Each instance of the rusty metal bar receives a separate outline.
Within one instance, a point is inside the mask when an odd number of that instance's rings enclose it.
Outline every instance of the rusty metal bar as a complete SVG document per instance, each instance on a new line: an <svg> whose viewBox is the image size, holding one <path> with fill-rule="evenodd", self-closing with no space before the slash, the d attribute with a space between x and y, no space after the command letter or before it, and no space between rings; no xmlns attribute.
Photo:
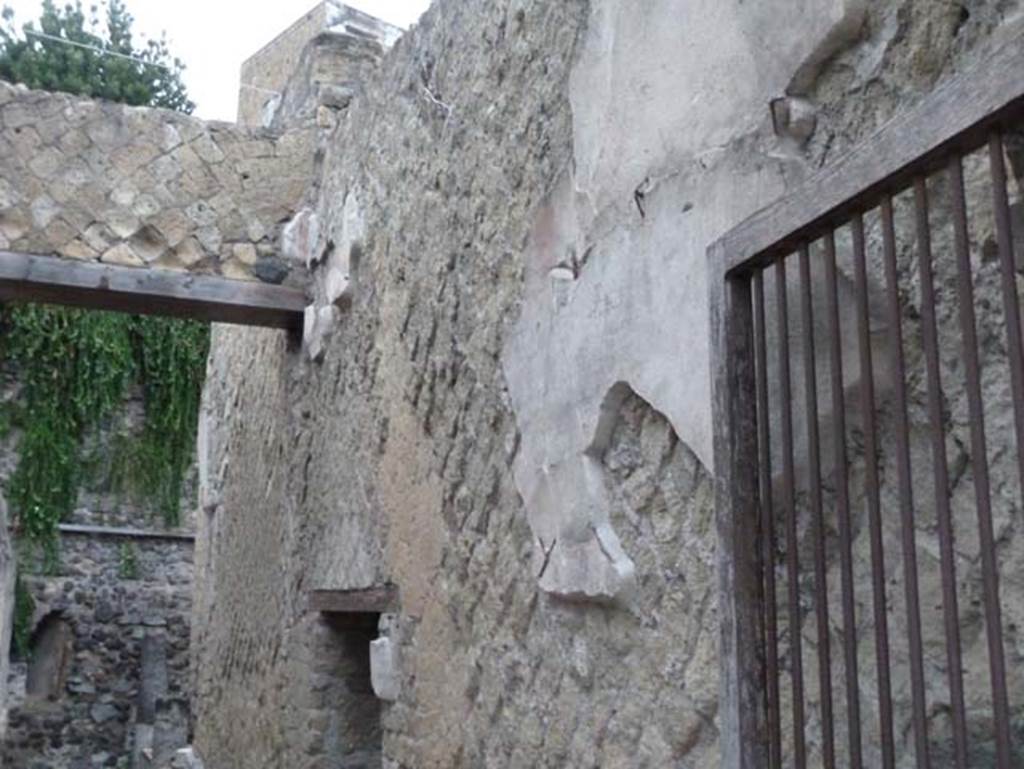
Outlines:
<svg viewBox="0 0 1024 769"><path fill-rule="evenodd" d="M825 235L825 263L832 387L832 407L834 423L834 468L836 492L836 505L840 544L840 567L844 633L844 647L849 751L851 769L862 769L861 747L859 687L857 652L857 634L853 574L852 537L849 500L844 391L838 294L835 236L834 230Z"/></svg>
<svg viewBox="0 0 1024 769"><path fill-rule="evenodd" d="M949 164L949 179L952 198L960 321L971 429L971 463L973 472L978 521L984 591L983 596L995 725L996 769L1010 769L1010 724L999 590L998 569L992 519L990 485L975 312L962 158L954 155Z"/></svg>
<svg viewBox="0 0 1024 769"><path fill-rule="evenodd" d="M881 750L884 769L893 769L895 762L888 626L886 610L887 605L885 579L886 574L880 503L874 372L871 343L864 227L863 215L857 214L852 218L853 248L855 275L855 297L857 311L862 427L864 435L865 477L870 539L876 659L878 682Z"/></svg>
<svg viewBox="0 0 1024 769"><path fill-rule="evenodd" d="M820 687L823 759L826 769L832 769L835 765L833 700L831 676L831 663L828 607L827 572L820 461L820 440L818 418L819 413L817 391L809 249L806 244L799 249L799 260L804 369L805 401L807 428L810 502L812 518L814 547L815 597L817 621L819 676Z"/></svg>
<svg viewBox="0 0 1024 769"><path fill-rule="evenodd" d="M1024 344L1021 331L1019 299L1016 284L1016 266L1007 187L1007 178L1002 135L997 131L991 135L989 143L990 164L993 184L994 208L1002 283L1004 311L1007 328L1007 342L1014 407L1018 465L1022 494L1024 494Z"/></svg>
<svg viewBox="0 0 1024 769"><path fill-rule="evenodd" d="M883 247L887 292L887 316L891 340L891 363L893 379L893 396L896 421L897 465L901 521L904 593L906 605L916 764L919 769L930 769L930 760L923 663L923 650L913 498L912 475L909 442L910 435L906 387L906 368L904 359L902 325L896 256L896 242L892 198L887 196L881 203Z"/></svg>
<svg viewBox="0 0 1024 769"><path fill-rule="evenodd" d="M927 184L925 177L919 177L914 184L921 296L922 331L927 373L927 407L932 445L934 489L940 552L944 620L946 636L947 662L953 730L955 765L958 769L967 769L966 740L966 723L962 675L962 664L956 584L955 558L949 496L949 484L942 405L942 394L936 316Z"/></svg>
<svg viewBox="0 0 1024 769"><path fill-rule="evenodd" d="M765 623L766 689L769 748L769 766L778 769L782 768L779 681L777 603L775 579L775 522L772 495L772 476L769 395L767 371L767 343L763 271L755 271L752 281L754 306L757 407L758 415L760 468L759 472L762 516L762 559L764 579Z"/></svg>
<svg viewBox="0 0 1024 769"><path fill-rule="evenodd" d="M779 345L779 393L782 441L783 483L783 512L786 518L787 577L788 586L790 639L792 663L794 754L797 769L806 769L804 698L799 583L798 533L796 519L791 380L786 275L785 261L781 259L776 262L776 284Z"/></svg>

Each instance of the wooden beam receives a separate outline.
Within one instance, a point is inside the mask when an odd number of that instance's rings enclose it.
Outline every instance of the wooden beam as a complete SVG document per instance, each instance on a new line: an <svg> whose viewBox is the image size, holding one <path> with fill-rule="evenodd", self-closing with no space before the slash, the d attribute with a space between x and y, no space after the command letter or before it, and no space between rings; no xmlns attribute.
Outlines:
<svg viewBox="0 0 1024 769"><path fill-rule="evenodd" d="M312 590L309 596L309 605L312 610L327 614L375 614L388 613L398 609L398 590L393 584L371 588L354 590Z"/></svg>
<svg viewBox="0 0 1024 769"><path fill-rule="evenodd" d="M59 524L58 529L61 534L76 535L91 537L101 537L135 539L150 539L194 543L196 535L187 533L155 530L147 530L123 527L114 527L68 524Z"/></svg>
<svg viewBox="0 0 1024 769"><path fill-rule="evenodd" d="M55 257L0 251L0 298L4 301L46 303L137 314L169 316L224 323L286 329L301 329L306 300L302 290L259 283L159 269L127 267L90 262L78 262Z"/></svg>
<svg viewBox="0 0 1024 769"><path fill-rule="evenodd" d="M719 657L719 710L722 769L765 769L768 765L768 738L764 691L762 563L760 557L758 449L751 285L749 277L725 277L716 265L724 255L713 246L708 255L711 320L715 483L720 636Z"/></svg>
<svg viewBox="0 0 1024 769"><path fill-rule="evenodd" d="M908 187L915 176L937 169L952 152L971 152L984 144L993 128L1015 124L1024 114L1024 35L1019 35L979 63L939 87L914 109L894 118L869 139L790 193L758 212L725 235L715 250L722 261L709 265L713 270L725 272L763 264L775 256L792 253L803 243L815 239L827 229L845 223L857 210L874 205L882 194L894 194Z"/></svg>

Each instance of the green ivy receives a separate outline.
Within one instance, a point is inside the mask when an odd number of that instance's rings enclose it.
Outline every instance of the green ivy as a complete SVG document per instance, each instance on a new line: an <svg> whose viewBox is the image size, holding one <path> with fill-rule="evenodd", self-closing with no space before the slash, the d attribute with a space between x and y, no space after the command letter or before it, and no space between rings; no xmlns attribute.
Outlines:
<svg viewBox="0 0 1024 769"><path fill-rule="evenodd" d="M118 569L120 578L126 580L134 580L138 578L139 572L137 555L137 551L134 543L130 541L121 542L119 549L119 567Z"/></svg>
<svg viewBox="0 0 1024 769"><path fill-rule="evenodd" d="M33 615L35 611L35 599L19 574L16 581L15 592L15 607L14 612L12 642L15 653L20 657L26 658L30 652Z"/></svg>
<svg viewBox="0 0 1024 769"><path fill-rule="evenodd" d="M15 418L22 430L18 465L10 480L8 494L19 534L40 549L46 571L56 567L58 524L72 512L87 464L80 448L84 433L110 416L124 398L129 385L140 383L143 389L146 419L140 438L115 443L122 456L112 461L128 470L126 484L140 500L154 504L170 527L178 524L184 479L192 459L209 336L209 325L176 319L148 318L34 305L8 307L4 311L5 356L16 368L23 384L20 407Z"/></svg>

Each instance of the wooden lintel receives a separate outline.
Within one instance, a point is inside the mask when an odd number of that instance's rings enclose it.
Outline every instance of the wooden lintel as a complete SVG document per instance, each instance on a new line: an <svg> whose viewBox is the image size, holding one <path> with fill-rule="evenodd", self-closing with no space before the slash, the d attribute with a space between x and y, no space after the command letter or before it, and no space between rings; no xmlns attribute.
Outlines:
<svg viewBox="0 0 1024 769"><path fill-rule="evenodd" d="M392 612L397 609L398 601L397 588L391 584L372 588L352 590L313 590L309 595L309 605L311 609L325 614L340 615L365 614L379 614Z"/></svg>
<svg viewBox="0 0 1024 769"><path fill-rule="evenodd" d="M0 300L16 302L35 302L138 314L180 317L213 322L287 329L300 329L306 303L304 293L297 289L252 282L152 268L116 266L90 262L77 262L61 258L0 251Z"/></svg>

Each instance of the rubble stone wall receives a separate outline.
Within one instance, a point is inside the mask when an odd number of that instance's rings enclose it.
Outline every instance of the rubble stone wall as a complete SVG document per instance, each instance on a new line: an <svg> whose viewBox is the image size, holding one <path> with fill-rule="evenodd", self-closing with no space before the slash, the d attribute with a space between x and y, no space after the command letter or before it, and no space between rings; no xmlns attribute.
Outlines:
<svg viewBox="0 0 1024 769"><path fill-rule="evenodd" d="M0 743L0 765L27 769L90 769L101 767L141 769L188 743L190 724L190 649L196 472L190 471L184 484L180 527L167 530L160 512L125 489L116 464L115 448L140 433L146 423L142 387L132 388L110 416L83 436L81 456L88 464L74 509L60 535L57 572L48 573L37 553L23 541L19 543L19 574L36 607L29 621L31 655L14 658L3 683L9 684L9 728ZM14 423L0 437L0 485L6 486L18 464L21 427ZM24 384L17 368L7 364L2 371L2 401L6 414L14 407ZM155 693L150 710L143 707L142 691ZM152 760L143 761L141 750L149 750Z"/></svg>
<svg viewBox="0 0 1024 769"><path fill-rule="evenodd" d="M14 661L11 672L10 725L0 752L5 766L62 769L146 766L131 761L140 723L153 726L160 738L150 745L154 761L189 743L189 639L192 579L192 541L185 539L154 539L67 534L63 535L61 568L55 576L25 576L26 585L36 601L34 657ZM54 651L38 643L47 618L61 620L68 629L63 670L52 673L55 692L43 698L27 690L33 666L48 665L47 655ZM141 691L156 686L161 691L154 715L140 713ZM144 664L146 644L156 644L162 651L155 668ZM124 565L129 556L134 564L129 572Z"/></svg>
<svg viewBox="0 0 1024 769"><path fill-rule="evenodd" d="M14 542L10 532L5 503L0 502L0 743L5 739L7 723L8 699L8 683L9 655L7 651L10 647L13 630L16 566Z"/></svg>
<svg viewBox="0 0 1024 769"><path fill-rule="evenodd" d="M40 92L0 83L0 249L137 267L152 267L279 283L287 280L292 266L279 258L278 239L281 226L295 211L312 178L315 141L312 129L279 134L204 121L164 110L129 107Z"/></svg>

